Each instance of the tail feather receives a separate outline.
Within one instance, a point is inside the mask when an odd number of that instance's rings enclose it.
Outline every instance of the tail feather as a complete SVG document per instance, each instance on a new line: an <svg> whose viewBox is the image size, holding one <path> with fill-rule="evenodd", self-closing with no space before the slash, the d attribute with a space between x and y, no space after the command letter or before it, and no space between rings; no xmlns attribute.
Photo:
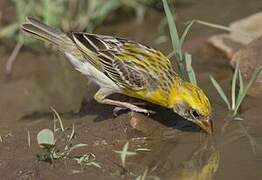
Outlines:
<svg viewBox="0 0 262 180"><path fill-rule="evenodd" d="M41 40L50 42L58 46L60 46L67 42L72 42L72 40L64 33L59 30L49 26L31 17L28 17L26 22L21 26L21 29L26 32Z"/></svg>

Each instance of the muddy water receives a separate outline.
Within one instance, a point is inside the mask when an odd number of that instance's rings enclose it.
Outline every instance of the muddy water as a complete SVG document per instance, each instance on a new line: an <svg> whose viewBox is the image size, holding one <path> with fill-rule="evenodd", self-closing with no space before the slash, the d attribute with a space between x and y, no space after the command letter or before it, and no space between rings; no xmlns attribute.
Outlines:
<svg viewBox="0 0 262 180"><path fill-rule="evenodd" d="M97 89L95 85L91 84L76 72L72 68L63 58L57 54L49 56L50 52L43 50L34 50L24 49L15 65L13 75L7 80L3 73L5 61L0 62L1 73L0 82L0 127L0 134L3 140L0 144L0 174L3 179L104 179L133 179L148 169L148 179L198 179L262 179L261 165L262 151L261 114L262 101L254 98L247 98L242 106L241 115L245 121L229 121L226 108L208 79L209 74L214 75L222 84L228 92L232 72L225 57L203 41L214 31L204 27L196 26L192 29L190 40L186 44L186 49L193 53L194 66L198 75L199 84L207 93L213 105L215 134L210 137L200 131L197 127L184 121L169 111L155 106L148 106L159 113L149 117L139 114L125 112L115 118L112 114L112 107L98 104L93 100L92 96ZM41 151L36 142L37 132L44 128L53 128L53 119L48 106L54 107L62 116L66 131L70 132L74 123L76 132L75 143L87 143L87 147L77 150L74 154L94 153L102 168L87 167L83 172L73 160L57 161L53 165L37 161L36 154ZM243 0L229 0L214 1L204 0L196 2L178 0L177 15L179 23L192 19L200 19L225 24L262 9L262 3L258 0L247 1ZM153 13L146 19L144 24L137 24L133 22L127 22L99 29L98 32L109 34L114 34L150 44L168 53L170 49L169 43L158 45L151 42L158 36L156 28L161 18L158 14ZM120 150L128 140L130 144L129 151L134 151L139 148L146 148L151 150L138 152L136 156L128 157L125 170L121 166L120 156L113 151ZM9 53L7 48L1 47L1 59L5 60ZM29 149L27 132L30 132L31 142Z"/></svg>

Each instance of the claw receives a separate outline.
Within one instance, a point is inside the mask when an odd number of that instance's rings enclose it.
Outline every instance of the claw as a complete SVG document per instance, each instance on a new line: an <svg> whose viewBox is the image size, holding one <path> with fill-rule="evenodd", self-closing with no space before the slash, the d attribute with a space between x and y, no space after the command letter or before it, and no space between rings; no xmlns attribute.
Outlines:
<svg viewBox="0 0 262 180"><path fill-rule="evenodd" d="M118 116L119 112L122 111L126 110L129 108L121 107L115 107L113 110L113 114L115 117Z"/></svg>

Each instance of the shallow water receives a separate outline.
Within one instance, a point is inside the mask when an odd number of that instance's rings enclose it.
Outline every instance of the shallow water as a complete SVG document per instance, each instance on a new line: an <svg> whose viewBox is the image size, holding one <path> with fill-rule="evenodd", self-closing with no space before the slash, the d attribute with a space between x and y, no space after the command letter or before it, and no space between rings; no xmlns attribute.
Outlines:
<svg viewBox="0 0 262 180"><path fill-rule="evenodd" d="M128 141L130 142L130 152L142 147L151 150L147 152L139 152L136 156L128 157L124 179L134 179L148 168L148 177L152 179L156 178L167 179L240 179L260 179L262 175L260 168L262 157L261 110L262 100L249 97L245 100L241 109L241 116L245 121L232 121L228 118L226 106L219 97L208 78L209 73L214 75L228 92L232 73L227 59L220 53L205 43L205 39L216 31L198 25L193 27L190 37L191 41L186 42L186 49L192 53L194 59L193 63L198 76L199 85L206 91L211 100L214 114L214 133L211 137L201 132L198 128L179 119L169 111L158 107L152 106L158 113L149 117L134 113L124 113L115 118L112 114L112 107L98 104L91 98L98 87L89 83L58 55L47 56L43 54L42 50L30 52L26 49L20 54L14 68L12 77L7 81L3 73L4 61L0 61L1 74L0 79L0 114L0 131L3 141L0 145L0 175L6 179L70 179L74 178L81 179L115 179L119 178L118 172L122 172L120 157L113 150L121 150L122 146ZM53 128L53 122L49 106L53 106L61 115L69 132L73 122L75 126L77 143L87 143L87 147L79 150L80 154L90 152L95 154L103 169L89 168L82 172L74 171L80 168L72 161L57 162L52 166L47 163L37 161L36 156L40 151L35 138L38 131L44 128ZM222 0L178 1L177 18L181 28L183 22L193 19L199 19L222 24L226 24L232 21L262 9L262 2L258 0ZM98 29L98 33L115 34L149 44L162 50L166 53L171 52L168 43L157 45L153 43L152 39L156 39L158 33L155 28L161 19L158 14L152 13L142 25L134 22L124 22ZM3 47L0 52L5 60L9 52ZM31 137L31 147L28 149L28 130Z"/></svg>

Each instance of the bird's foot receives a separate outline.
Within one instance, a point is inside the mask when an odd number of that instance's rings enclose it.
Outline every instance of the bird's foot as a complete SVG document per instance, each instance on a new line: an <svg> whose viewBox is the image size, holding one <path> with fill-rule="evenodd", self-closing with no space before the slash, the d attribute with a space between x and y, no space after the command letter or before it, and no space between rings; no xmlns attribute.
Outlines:
<svg viewBox="0 0 262 180"><path fill-rule="evenodd" d="M150 114L154 114L156 112L151 110L150 110L139 107L133 104L132 104L125 102L121 102L121 104L122 106L115 107L113 110L113 113L116 117L120 111L130 110L130 111L134 112L143 113L149 116Z"/></svg>
<svg viewBox="0 0 262 180"><path fill-rule="evenodd" d="M95 95L95 100L103 104L107 104L116 106L117 107L113 110L113 114L116 115L117 115L117 112L128 109L134 112L144 113L148 115L152 113L154 113L154 111L148 110L137 106L136 103L132 103L119 101L106 98L109 95L113 93L109 91L108 92L104 89L100 89ZM142 103L142 105L145 105L145 103ZM140 104L141 106L141 103Z"/></svg>

